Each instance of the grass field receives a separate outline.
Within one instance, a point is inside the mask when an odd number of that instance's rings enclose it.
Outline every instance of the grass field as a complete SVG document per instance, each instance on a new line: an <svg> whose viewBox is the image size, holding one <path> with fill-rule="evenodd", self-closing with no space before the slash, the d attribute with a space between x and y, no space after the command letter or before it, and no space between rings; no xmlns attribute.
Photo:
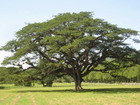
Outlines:
<svg viewBox="0 0 140 105"><path fill-rule="evenodd" d="M43 87L39 85L38 85L34 87L16 87L12 85L0 85L0 105L140 105L140 85L112 84L99 84L87 83L83 83L83 88L86 89L82 92L74 92L73 89L74 88L73 83L56 83L55 82L54 87Z"/></svg>

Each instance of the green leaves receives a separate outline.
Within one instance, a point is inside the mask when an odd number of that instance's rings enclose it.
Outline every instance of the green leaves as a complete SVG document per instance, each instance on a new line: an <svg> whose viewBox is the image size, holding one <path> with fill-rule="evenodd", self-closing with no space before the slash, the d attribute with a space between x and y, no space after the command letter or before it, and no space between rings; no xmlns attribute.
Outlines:
<svg viewBox="0 0 140 105"><path fill-rule="evenodd" d="M62 46L60 49L60 51L64 51L64 52L69 50L70 49L75 52L77 52L78 50L78 52L83 49L85 49L88 45L89 43L90 45L90 42L95 40L95 38L90 36L85 36L85 37L73 40L73 42L65 45L66 46Z"/></svg>

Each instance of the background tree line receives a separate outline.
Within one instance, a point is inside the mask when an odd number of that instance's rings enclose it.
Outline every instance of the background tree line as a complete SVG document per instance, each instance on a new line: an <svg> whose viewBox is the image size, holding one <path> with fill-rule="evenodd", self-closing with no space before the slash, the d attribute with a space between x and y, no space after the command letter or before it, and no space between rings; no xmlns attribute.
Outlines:
<svg viewBox="0 0 140 105"><path fill-rule="evenodd" d="M5 68L7 67L1 67L0 70L0 83L3 84L15 84L17 86L34 86L35 83L40 84L42 84L43 87L47 86L50 87L53 85L53 82L68 82L66 83L74 82L74 81L70 76L66 75L62 75L57 77L54 75L48 75L44 78L43 79L44 75L41 79L42 74L34 75L37 74L33 71L35 70L23 71L22 72L17 68L11 67ZM86 76L84 78L84 82L101 83L133 83L140 83L140 67L138 64L137 66L121 70L115 71L108 73L98 72L94 71L90 73Z"/></svg>

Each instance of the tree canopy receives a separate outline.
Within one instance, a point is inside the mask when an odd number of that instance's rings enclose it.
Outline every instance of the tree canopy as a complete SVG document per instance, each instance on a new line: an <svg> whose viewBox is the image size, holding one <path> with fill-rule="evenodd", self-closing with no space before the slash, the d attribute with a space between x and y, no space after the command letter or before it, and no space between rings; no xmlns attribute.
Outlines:
<svg viewBox="0 0 140 105"><path fill-rule="evenodd" d="M79 13L68 13L60 14L56 16L52 19L45 22L29 24L16 33L16 39L8 42L5 46L2 47L2 50L14 52L12 56L5 59L3 64L11 64L22 67L23 64L28 64L28 68L34 68L38 67L39 63L41 60L45 61L45 64L52 68L50 70L57 70L64 73L70 75L74 79L75 83L75 90L78 91L82 89L81 84L82 78L88 74L92 71L108 72L113 70L117 70L121 68L130 67L140 62L139 60L140 56L139 52L134 49L129 47L130 46L124 42L134 35L138 35L137 31L129 29L121 28L115 25L113 25L101 19L94 18L91 12L81 12ZM103 65L99 70L99 66ZM47 69L46 67L42 69Z"/></svg>

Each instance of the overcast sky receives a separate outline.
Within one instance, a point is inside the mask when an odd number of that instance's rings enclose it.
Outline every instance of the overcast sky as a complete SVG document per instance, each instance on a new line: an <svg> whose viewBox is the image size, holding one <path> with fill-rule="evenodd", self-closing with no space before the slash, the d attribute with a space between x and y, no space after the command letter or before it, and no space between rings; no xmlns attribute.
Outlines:
<svg viewBox="0 0 140 105"><path fill-rule="evenodd" d="M41 22L51 19L53 16L59 14L57 13L74 12L87 11L94 12L94 17L103 19L113 24L117 24L120 27L126 28L130 28L135 30L140 31L140 0L0 0L0 47L4 45L10 40L14 39L15 37L15 33L23 27L28 23ZM0 62L2 61L5 56L9 55L8 53L1 51L0 52ZM133 46L138 49L140 49L138 45L133 44L132 46Z"/></svg>

